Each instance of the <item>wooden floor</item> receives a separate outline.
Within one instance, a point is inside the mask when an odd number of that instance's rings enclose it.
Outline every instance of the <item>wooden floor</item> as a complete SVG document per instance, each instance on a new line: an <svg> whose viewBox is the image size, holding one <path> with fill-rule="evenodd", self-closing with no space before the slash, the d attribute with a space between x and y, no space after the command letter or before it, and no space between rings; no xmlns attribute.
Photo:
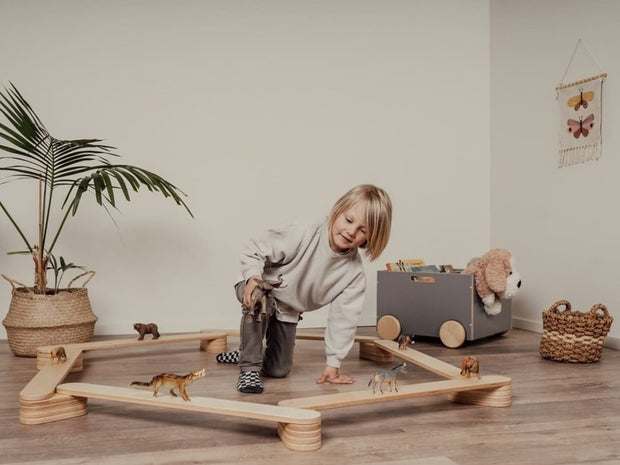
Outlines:
<svg viewBox="0 0 620 465"><path fill-rule="evenodd" d="M18 394L36 372L36 360L12 356L6 341L0 341L0 463L45 464L104 464L127 465L150 464L218 464L287 465L324 464L422 465L573 464L604 465L620 464L620 352L605 348L601 361L593 364L563 364L542 359L538 353L539 334L514 329L501 337L470 343L458 349L447 349L435 340L418 341L414 348L456 366L465 355L478 355L482 373L512 377L512 406L505 408L482 407L452 403L445 395L322 411L322 448L314 452L292 452L284 447L272 422L162 409L90 399L88 405L89 415L53 423L30 426L19 424ZM199 351L197 342L88 352L84 356L84 371L70 374L65 381L127 386L134 380L147 380L160 371L184 374L204 366L209 374L187 388L190 395L276 404L279 400L366 388L372 370L391 367L389 363L381 364L359 359L356 346L343 365L343 372L358 379L352 386L315 385L322 370L324 358L322 341L298 340L294 370L287 379L265 379L265 392L260 395L239 394L235 389L238 367L216 364L214 355ZM433 374L413 366L398 378L401 385L438 380ZM359 334L374 334L374 328L361 328ZM237 340L229 337L229 347L235 348Z"/></svg>

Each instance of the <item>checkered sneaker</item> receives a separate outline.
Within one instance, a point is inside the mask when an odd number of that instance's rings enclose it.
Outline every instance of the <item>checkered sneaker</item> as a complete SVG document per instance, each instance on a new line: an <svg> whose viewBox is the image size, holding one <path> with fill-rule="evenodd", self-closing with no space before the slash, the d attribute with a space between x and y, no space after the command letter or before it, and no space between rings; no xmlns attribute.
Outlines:
<svg viewBox="0 0 620 465"><path fill-rule="evenodd" d="M240 372L237 384L237 391L244 393L263 393L263 384L257 371L249 371L247 372Z"/></svg>
<svg viewBox="0 0 620 465"><path fill-rule="evenodd" d="M238 348L237 350L229 352L225 352L219 353L216 357L216 361L219 363L226 363L235 364L239 363L240 355L240 351Z"/></svg>

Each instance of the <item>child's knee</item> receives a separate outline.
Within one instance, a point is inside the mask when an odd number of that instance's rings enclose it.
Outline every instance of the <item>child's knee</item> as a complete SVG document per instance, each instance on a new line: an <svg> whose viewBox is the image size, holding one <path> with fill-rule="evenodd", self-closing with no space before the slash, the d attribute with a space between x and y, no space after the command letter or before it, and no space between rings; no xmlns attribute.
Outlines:
<svg viewBox="0 0 620 465"><path fill-rule="evenodd" d="M284 378L288 376L291 370L290 367L275 367L268 370L263 367L263 372L264 372L266 376L273 378Z"/></svg>
<svg viewBox="0 0 620 465"><path fill-rule="evenodd" d="M288 376L291 370L292 364L292 360L290 363L282 358L278 360L274 360L267 356L263 361L262 369L265 375L272 378L283 378Z"/></svg>

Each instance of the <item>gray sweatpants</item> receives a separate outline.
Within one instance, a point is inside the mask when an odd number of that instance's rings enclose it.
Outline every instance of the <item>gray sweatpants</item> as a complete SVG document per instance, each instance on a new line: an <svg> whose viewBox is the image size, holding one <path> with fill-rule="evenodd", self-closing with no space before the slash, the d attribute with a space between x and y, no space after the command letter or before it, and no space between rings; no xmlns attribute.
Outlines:
<svg viewBox="0 0 620 465"><path fill-rule="evenodd" d="M243 304L243 293L246 281L241 281L235 285L236 298L242 303L242 315L240 327L240 371L262 371L265 376L277 378L288 376L292 366L297 324L279 321L276 317L275 301L269 300L274 303L267 311L267 316L259 322L249 314L249 310Z"/></svg>

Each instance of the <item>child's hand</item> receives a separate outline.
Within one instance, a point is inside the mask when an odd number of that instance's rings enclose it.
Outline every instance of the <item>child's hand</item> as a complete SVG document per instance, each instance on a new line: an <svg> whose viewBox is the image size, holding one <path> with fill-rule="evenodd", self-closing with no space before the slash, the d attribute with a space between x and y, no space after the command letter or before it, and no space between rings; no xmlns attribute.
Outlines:
<svg viewBox="0 0 620 465"><path fill-rule="evenodd" d="M251 309L251 297L254 290L258 285L256 279L260 279L260 276L253 276L248 279L244 288L243 297L243 304L246 308Z"/></svg>
<svg viewBox="0 0 620 465"><path fill-rule="evenodd" d="M351 384L355 382L353 378L339 373L339 369L331 366L326 366L321 377L317 380L317 384L322 384L326 382L333 384Z"/></svg>

